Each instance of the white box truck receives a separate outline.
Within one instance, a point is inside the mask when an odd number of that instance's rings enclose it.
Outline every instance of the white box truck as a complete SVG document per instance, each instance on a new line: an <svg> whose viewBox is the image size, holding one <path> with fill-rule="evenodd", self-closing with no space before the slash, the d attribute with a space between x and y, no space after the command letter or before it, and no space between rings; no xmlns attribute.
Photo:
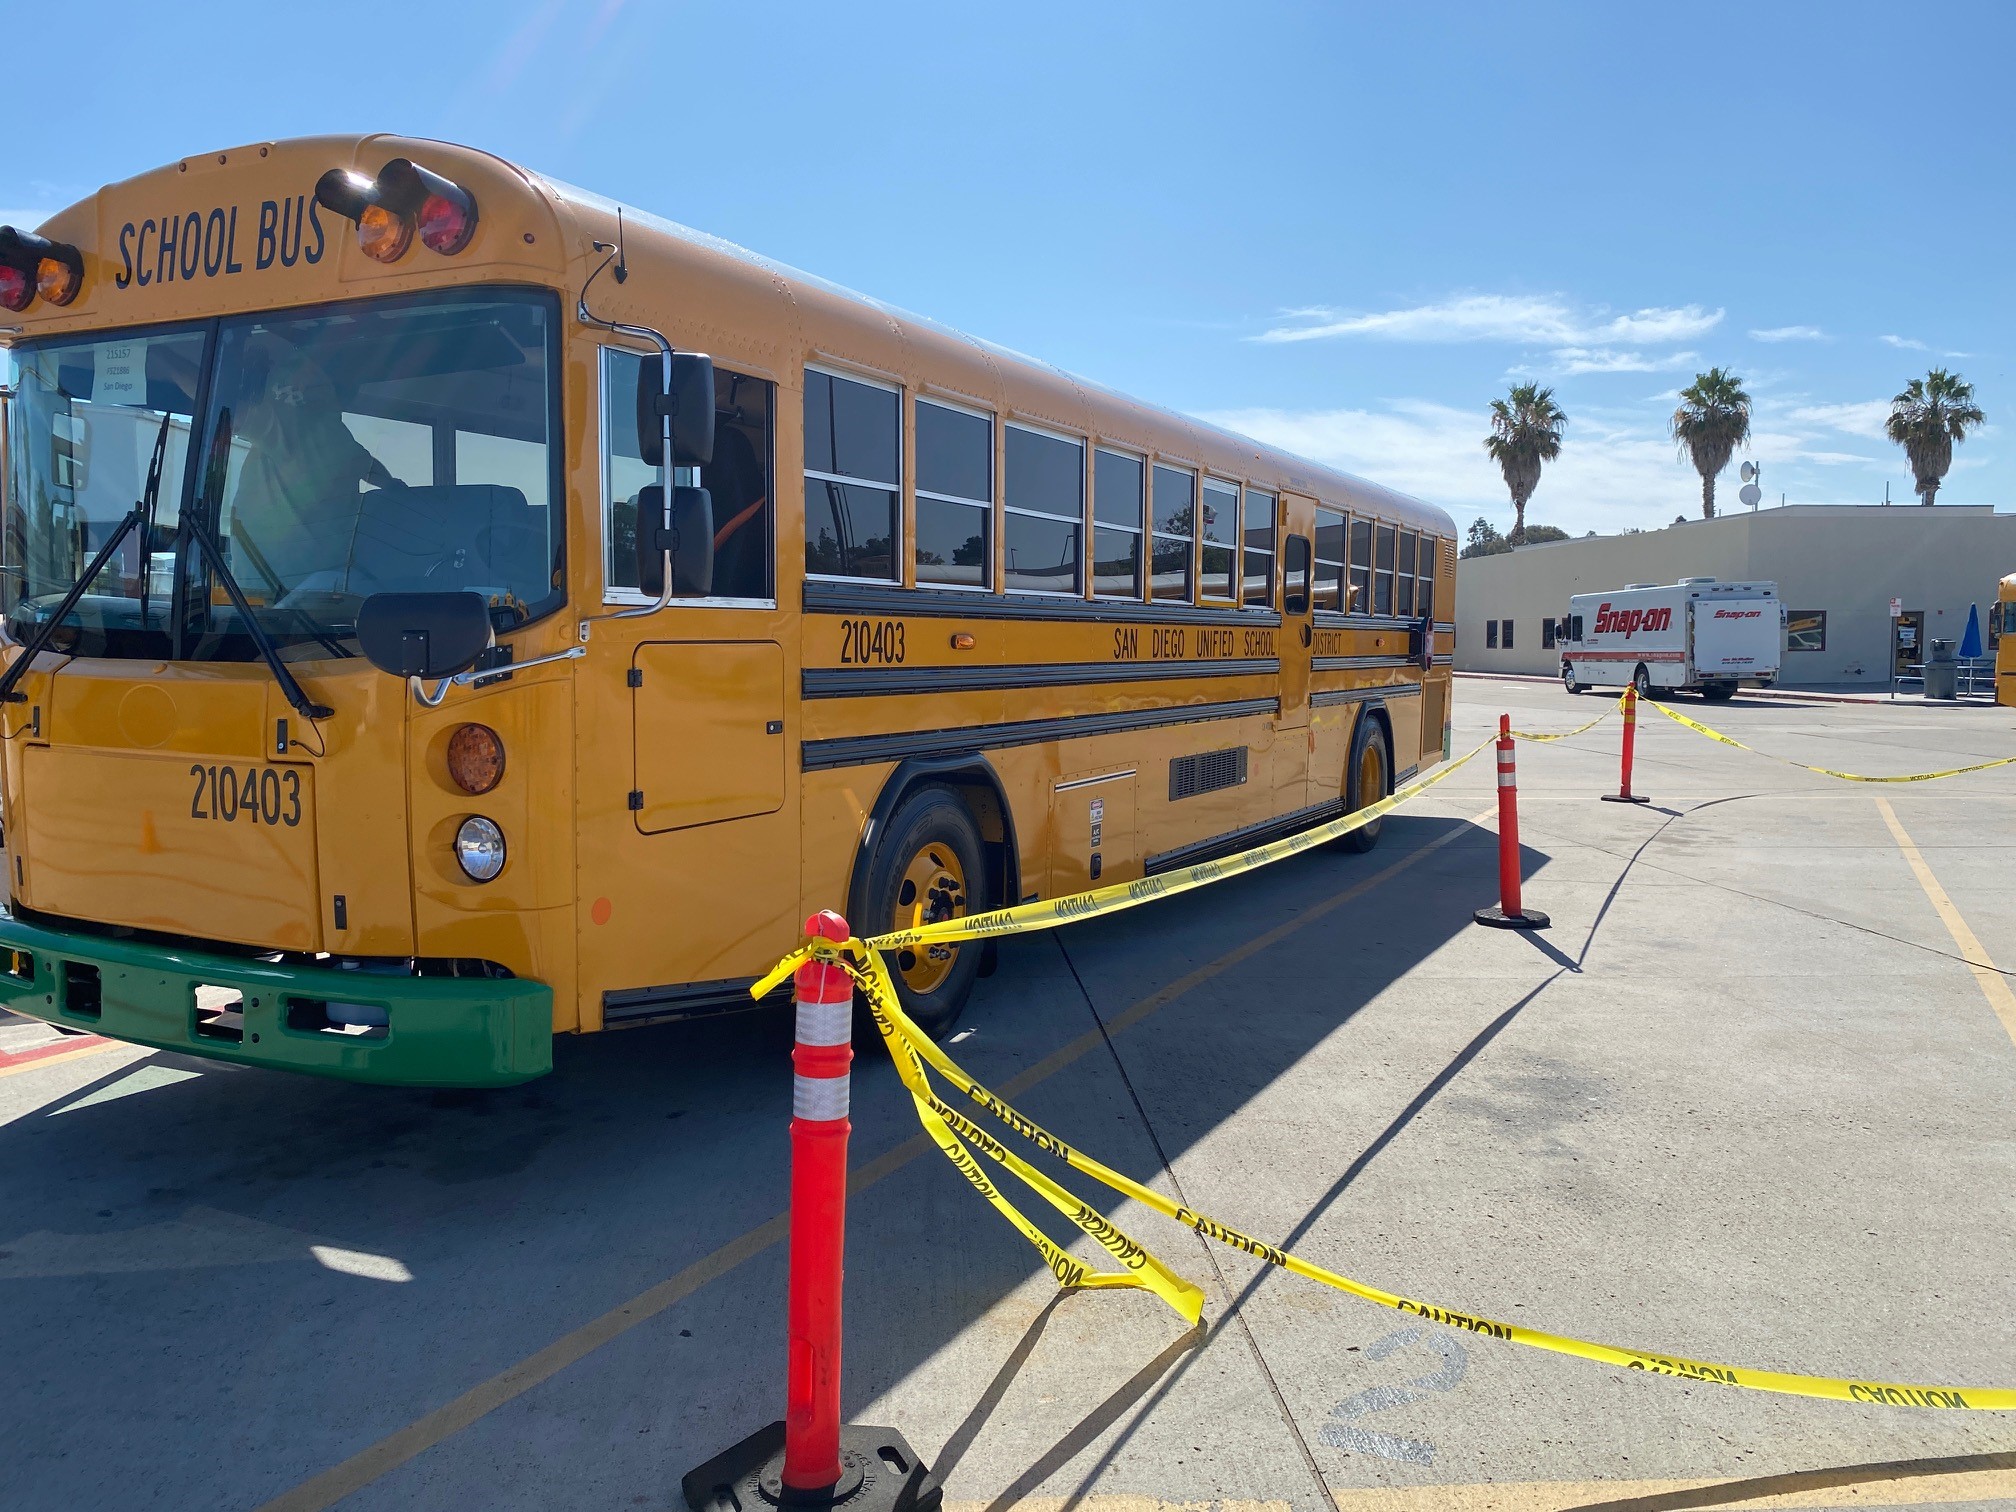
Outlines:
<svg viewBox="0 0 2016 1512"><path fill-rule="evenodd" d="M1775 582L1723 583L1712 577L1688 577L1671 586L1634 584L1613 592L1575 595L1556 635L1563 685L1572 693L1635 682L1642 697L1680 689L1717 700L1730 698L1744 681L1769 686L1779 673L1784 642L1784 615Z"/></svg>

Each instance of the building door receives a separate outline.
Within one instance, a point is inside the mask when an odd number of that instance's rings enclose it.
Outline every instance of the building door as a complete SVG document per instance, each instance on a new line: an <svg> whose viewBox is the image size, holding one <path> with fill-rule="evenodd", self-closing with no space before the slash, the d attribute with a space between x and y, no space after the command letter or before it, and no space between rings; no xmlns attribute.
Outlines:
<svg viewBox="0 0 2016 1512"><path fill-rule="evenodd" d="M1918 676L1925 657L1925 647L1923 638L1925 614L1922 610L1905 610L1893 623L1893 677Z"/></svg>

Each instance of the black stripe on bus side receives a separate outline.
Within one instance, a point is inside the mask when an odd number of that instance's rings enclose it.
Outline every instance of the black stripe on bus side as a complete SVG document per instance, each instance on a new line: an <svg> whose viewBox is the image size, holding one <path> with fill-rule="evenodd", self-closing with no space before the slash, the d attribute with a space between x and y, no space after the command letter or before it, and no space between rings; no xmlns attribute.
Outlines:
<svg viewBox="0 0 2016 1512"><path fill-rule="evenodd" d="M1326 707L1358 702L1397 699L1420 696L1422 687L1415 683L1336 690L1313 691L1309 697L1310 707Z"/></svg>
<svg viewBox="0 0 2016 1512"><path fill-rule="evenodd" d="M1279 713L1278 699L1266 698L1081 715L916 732L818 739L802 743L801 767L809 771L929 756L987 750L1183 724Z"/></svg>
<svg viewBox="0 0 2016 1512"><path fill-rule="evenodd" d="M1302 809L1147 857L1144 863L1144 875L1152 875L1238 852L1342 815L1346 810L1341 798Z"/></svg>
<svg viewBox="0 0 2016 1512"><path fill-rule="evenodd" d="M1179 605L902 588L894 585L807 580L803 586L803 608L808 613L869 614L886 616L1102 623L1135 622L1252 627L1278 626L1282 621L1278 611L1229 607L1221 609Z"/></svg>
<svg viewBox="0 0 2016 1512"><path fill-rule="evenodd" d="M1363 655L1359 656L1318 656L1311 659L1311 671L1322 672L1403 667L1414 665L1414 659L1405 655Z"/></svg>
<svg viewBox="0 0 2016 1512"><path fill-rule="evenodd" d="M853 668L805 668L801 674L801 693L806 699L924 693L941 693L1190 678L1277 675L1281 667L1278 658L1248 659L1203 659L1187 662L1086 662L998 667L928 666Z"/></svg>

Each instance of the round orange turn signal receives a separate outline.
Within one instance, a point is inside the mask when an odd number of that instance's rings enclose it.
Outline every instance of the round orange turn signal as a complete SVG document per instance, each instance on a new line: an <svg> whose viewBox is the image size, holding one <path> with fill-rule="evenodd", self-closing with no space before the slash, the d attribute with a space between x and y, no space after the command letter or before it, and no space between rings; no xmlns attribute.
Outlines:
<svg viewBox="0 0 2016 1512"><path fill-rule="evenodd" d="M490 792L500 782L505 770L505 751L500 737L489 727L469 722L455 730L448 743L446 761L450 777L461 790L473 796Z"/></svg>
<svg viewBox="0 0 2016 1512"><path fill-rule="evenodd" d="M376 204L363 207L356 220L358 241L361 249L375 260L390 263L401 257L410 244L413 228L410 220Z"/></svg>
<svg viewBox="0 0 2016 1512"><path fill-rule="evenodd" d="M42 257L37 265L37 286L40 297L51 304L62 306L73 302L81 287L81 268L56 257Z"/></svg>

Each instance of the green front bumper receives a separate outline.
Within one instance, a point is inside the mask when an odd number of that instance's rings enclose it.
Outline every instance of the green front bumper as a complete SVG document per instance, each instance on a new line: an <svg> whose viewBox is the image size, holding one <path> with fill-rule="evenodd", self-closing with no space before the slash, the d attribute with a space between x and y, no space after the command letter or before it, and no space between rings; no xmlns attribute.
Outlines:
<svg viewBox="0 0 2016 1512"><path fill-rule="evenodd" d="M388 1085L447 1087L505 1086L549 1073L552 1063L552 991L534 980L396 976L323 967L281 965L159 944L122 941L38 925L0 912L0 953L0 994L0 1006L56 1024L155 1047L213 1059ZM299 1025L318 1017L314 1006L328 1001L385 1008L388 1022L381 1034L346 1034ZM242 996L242 1037L233 1040L215 1024L199 1034L197 987L236 989Z"/></svg>

